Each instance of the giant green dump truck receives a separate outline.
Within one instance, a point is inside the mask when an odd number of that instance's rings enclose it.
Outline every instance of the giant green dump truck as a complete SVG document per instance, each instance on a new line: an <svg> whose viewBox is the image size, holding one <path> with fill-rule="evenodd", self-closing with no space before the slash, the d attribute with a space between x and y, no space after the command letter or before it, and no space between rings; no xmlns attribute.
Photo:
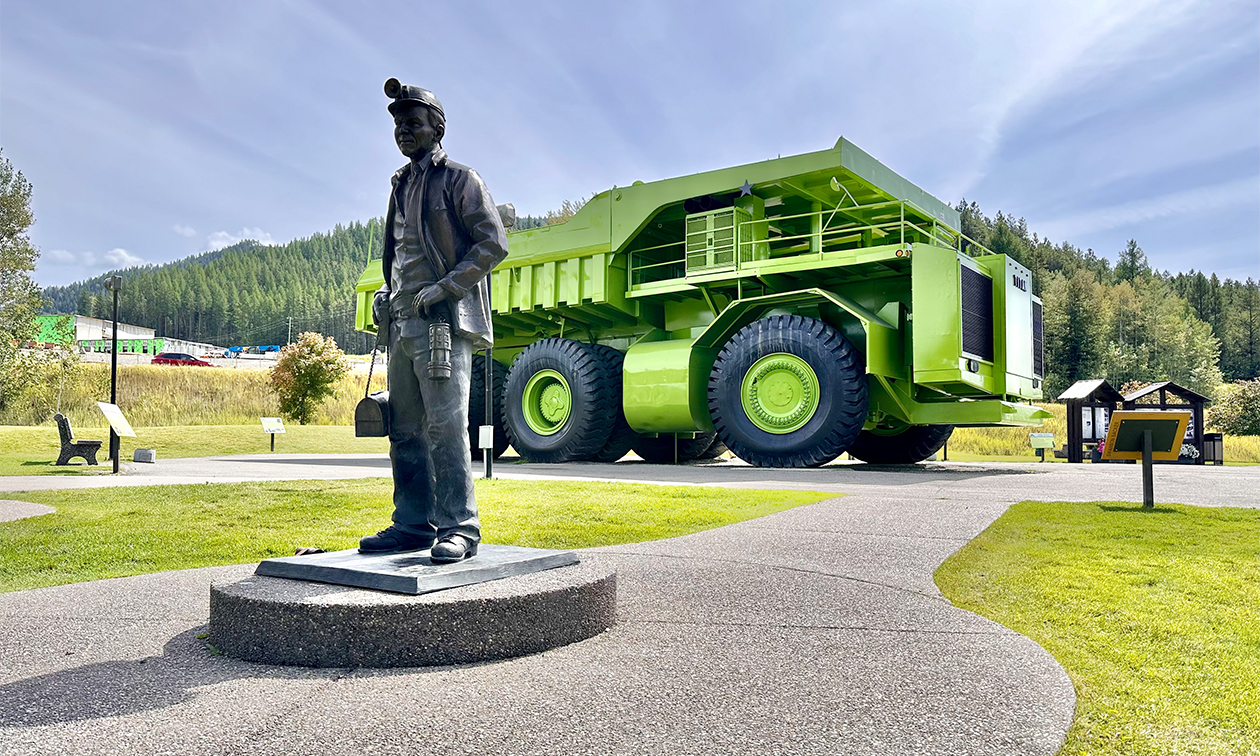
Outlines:
<svg viewBox="0 0 1260 756"><path fill-rule="evenodd" d="M959 214L842 138L831 149L614 189L593 196L568 222L509 233L510 255L492 274L496 427L503 428L495 452L510 444L530 462L614 461L633 449L647 460L666 462L717 456L726 449L755 466L818 466L844 453L871 463L915 463L933 455L957 426L1038 425L1048 413L1025 402L1043 397L1042 302L1032 294L1030 271L1006 256L993 254L960 233ZM383 279L379 261L372 262L357 284L357 328L372 332L371 300ZM472 423L479 424L484 382L474 382Z"/></svg>

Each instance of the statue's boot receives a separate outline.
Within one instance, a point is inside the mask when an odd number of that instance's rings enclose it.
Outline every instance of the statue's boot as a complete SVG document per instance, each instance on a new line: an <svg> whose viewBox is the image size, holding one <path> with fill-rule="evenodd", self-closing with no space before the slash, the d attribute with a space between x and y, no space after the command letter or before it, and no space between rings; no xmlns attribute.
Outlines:
<svg viewBox="0 0 1260 756"><path fill-rule="evenodd" d="M468 537L461 534L452 534L441 538L432 548L430 558L435 563L441 564L458 562L476 555L478 548L478 544Z"/></svg>
<svg viewBox="0 0 1260 756"><path fill-rule="evenodd" d="M393 525L373 535L366 536L360 540L359 553L392 553L428 549L434 544L432 536L412 534L401 530Z"/></svg>

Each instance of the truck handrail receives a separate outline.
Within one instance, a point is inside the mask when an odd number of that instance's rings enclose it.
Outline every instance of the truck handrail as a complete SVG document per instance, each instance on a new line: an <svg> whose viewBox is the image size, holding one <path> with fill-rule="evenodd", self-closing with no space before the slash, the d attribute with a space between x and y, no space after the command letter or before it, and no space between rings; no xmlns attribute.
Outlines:
<svg viewBox="0 0 1260 756"><path fill-rule="evenodd" d="M798 245L819 250L802 254L823 254L840 239L871 232L885 238L895 236L896 243L903 245L916 234L935 244L975 257L995 254L961 232L940 222L910 200L890 200L840 208L839 212L829 209L743 221L738 224L740 230L734 264L738 270L746 260L745 251L757 245L776 244L779 256L787 256ZM685 266L685 242L681 240L628 250L628 267L631 285L642 284L645 271L672 266ZM771 224L813 218L821 220L818 230L799 234L770 236ZM894 207L898 209L898 217L880 222L865 222L852 216ZM662 260L656 259L640 262L643 253L679 248L679 257ZM755 228L760 223L768 229L764 237L743 232L745 228ZM681 269L678 275L665 278L679 278L686 274Z"/></svg>

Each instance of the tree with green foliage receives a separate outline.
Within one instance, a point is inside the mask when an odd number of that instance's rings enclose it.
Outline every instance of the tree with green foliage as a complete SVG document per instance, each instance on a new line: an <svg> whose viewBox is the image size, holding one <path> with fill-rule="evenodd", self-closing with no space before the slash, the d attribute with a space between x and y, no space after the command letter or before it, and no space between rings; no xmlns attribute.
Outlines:
<svg viewBox="0 0 1260 756"><path fill-rule="evenodd" d="M36 318L44 304L41 292L30 276L39 255L38 249L31 243L27 232L35 220L30 207L32 187L22 174L0 152L0 410L27 384L37 359L21 353L20 348L33 339L37 332Z"/></svg>
<svg viewBox="0 0 1260 756"><path fill-rule="evenodd" d="M1119 258L1115 267L1115 274L1117 279L1123 281L1132 281L1139 278L1144 278L1151 275L1151 269L1144 252L1134 239L1130 239L1126 244L1126 248L1119 253Z"/></svg>
<svg viewBox="0 0 1260 756"><path fill-rule="evenodd" d="M1260 435L1260 379L1246 381L1237 381L1224 387L1219 398L1209 409L1208 424L1220 431L1234 435Z"/></svg>
<svg viewBox="0 0 1260 756"><path fill-rule="evenodd" d="M275 365L270 370L271 385L278 395L282 415L304 426L322 402L336 393L335 384L349 372L349 365L342 350L338 347L334 339L314 332L301 333L296 342L282 349Z"/></svg>
<svg viewBox="0 0 1260 756"><path fill-rule="evenodd" d="M1054 397L1078 380L1098 377L1102 368L1104 345L1103 335L1104 311L1101 285L1096 281L1094 274L1085 269L1079 269L1071 276L1052 274L1044 289L1045 304L1044 311L1046 365L1047 373L1045 379L1047 396Z"/></svg>

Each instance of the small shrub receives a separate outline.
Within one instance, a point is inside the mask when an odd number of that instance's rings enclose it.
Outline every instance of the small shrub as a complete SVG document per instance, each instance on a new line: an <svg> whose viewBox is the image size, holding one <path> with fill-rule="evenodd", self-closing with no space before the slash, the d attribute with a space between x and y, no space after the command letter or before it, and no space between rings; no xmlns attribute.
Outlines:
<svg viewBox="0 0 1260 756"><path fill-rule="evenodd" d="M306 332L299 335L297 342L283 348L275 366L270 369L271 384L278 396L281 414L304 425L323 401L336 395L336 384L348 374L350 368L343 351L338 348L334 339L314 332Z"/></svg>
<svg viewBox="0 0 1260 756"><path fill-rule="evenodd" d="M1260 435L1260 378L1247 381L1236 381L1225 386L1219 399L1208 408L1208 424L1216 429L1225 433L1240 436L1253 436Z"/></svg>

